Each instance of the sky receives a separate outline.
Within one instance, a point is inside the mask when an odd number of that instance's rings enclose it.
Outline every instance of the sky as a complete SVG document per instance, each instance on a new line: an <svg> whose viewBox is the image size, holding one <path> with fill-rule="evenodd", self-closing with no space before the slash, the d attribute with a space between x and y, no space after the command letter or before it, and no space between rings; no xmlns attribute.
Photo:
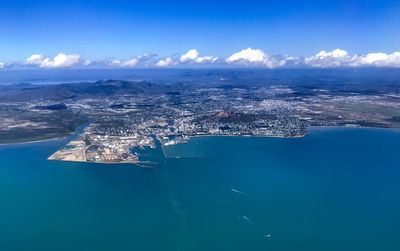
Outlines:
<svg viewBox="0 0 400 251"><path fill-rule="evenodd" d="M164 66L174 66L185 63L198 64L212 63L219 64L241 63L250 64L261 64L271 68L290 65L303 64L316 67L324 62L308 63L321 52L332 53L327 55L330 66L349 66L358 65L379 59L378 65L391 66L400 66L400 55L394 54L400 50L400 0L373 0L345 1L341 0L297 1L292 0L270 1L253 0L239 1L204 0L200 1L171 1L75 0L64 1L50 0L0 0L0 68L18 63L22 65L35 65L41 67L67 67L78 64L82 66L97 64L126 67L141 65ZM365 58L372 53L383 53L378 55L372 55L373 59ZM188 60L181 60L189 51ZM336 58L342 58L340 62L331 62ZM303 57L300 61L293 57ZM32 55L35 60L28 60Z"/></svg>

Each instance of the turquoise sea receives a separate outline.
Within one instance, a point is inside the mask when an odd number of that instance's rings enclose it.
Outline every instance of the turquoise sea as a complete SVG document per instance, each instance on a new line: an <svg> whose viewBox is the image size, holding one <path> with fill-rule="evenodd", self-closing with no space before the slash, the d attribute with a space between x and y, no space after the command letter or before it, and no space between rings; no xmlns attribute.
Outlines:
<svg viewBox="0 0 400 251"><path fill-rule="evenodd" d="M323 250L400 251L400 131L372 129L315 129L304 138L289 139L237 137L207 137L195 138L186 144L170 147L166 151L168 159L164 158L160 151L149 152L144 158L156 160L160 162L154 169L144 169L131 165L103 165L79 163L52 162L45 159L65 143L67 139L22 145L0 146L0 250L42 250L79 250L163 250L274 250L319 251Z"/></svg>

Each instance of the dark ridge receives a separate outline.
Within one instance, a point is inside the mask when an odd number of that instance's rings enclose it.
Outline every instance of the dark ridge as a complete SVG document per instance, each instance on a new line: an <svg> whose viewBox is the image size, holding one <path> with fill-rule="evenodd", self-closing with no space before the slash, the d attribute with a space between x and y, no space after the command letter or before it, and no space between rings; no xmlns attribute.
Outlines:
<svg viewBox="0 0 400 251"><path fill-rule="evenodd" d="M41 106L37 106L33 107L36 109L45 110L62 110L67 109L67 106L64 104L53 104L55 105Z"/></svg>

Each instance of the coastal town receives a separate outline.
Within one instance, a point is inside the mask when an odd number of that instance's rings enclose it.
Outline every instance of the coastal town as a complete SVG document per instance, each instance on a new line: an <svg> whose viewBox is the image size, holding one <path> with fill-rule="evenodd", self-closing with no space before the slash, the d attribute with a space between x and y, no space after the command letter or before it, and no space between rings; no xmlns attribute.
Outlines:
<svg viewBox="0 0 400 251"><path fill-rule="evenodd" d="M399 121L395 120L400 116L400 98L399 94L372 95L350 94L342 95L332 94L325 90L316 89L299 94L297 90L284 86L271 86L254 88L204 87L158 94L126 94L102 98L90 98L67 101L63 103L73 114L78 114L88 117L92 121L76 139L49 157L50 160L76 161L103 163L140 163L140 156L133 149L155 148L158 141L161 147L184 143L193 137L202 136L235 136L286 137L302 137L306 135L310 126L384 127L399 127Z"/></svg>
<svg viewBox="0 0 400 251"><path fill-rule="evenodd" d="M191 137L206 136L230 136L287 137L302 137L306 135L310 127L357 127L400 128L400 89L392 86L382 88L378 91L341 88L334 86L317 87L312 85L248 85L160 83L112 80L103 80L94 82L43 86L25 84L2 87L0 106L0 134L3 141L20 142L61 137L75 133L71 142L48 158L54 160L102 163L140 163L140 157L135 149L166 147L187 142ZM83 131L76 132L77 127L83 127Z"/></svg>

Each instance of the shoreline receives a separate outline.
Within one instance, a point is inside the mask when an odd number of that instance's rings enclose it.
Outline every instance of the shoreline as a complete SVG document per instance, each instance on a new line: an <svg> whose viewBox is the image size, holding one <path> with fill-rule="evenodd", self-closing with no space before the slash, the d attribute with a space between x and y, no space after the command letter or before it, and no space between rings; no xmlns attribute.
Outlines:
<svg viewBox="0 0 400 251"><path fill-rule="evenodd" d="M312 131L320 130L351 129L363 129L386 130L400 131L400 128L396 128L392 127L388 128L382 127L374 127L354 126L310 126L307 131L304 135L291 136L287 137L283 136L265 135L200 135L188 136L189 141L191 138L212 137L248 137L271 138L280 138L284 139L299 138L303 138L312 133ZM75 134L76 132L67 135L51 138L39 140L25 141L20 142L0 143L0 147L3 146L12 146L17 145L32 144L53 141L65 139L70 136Z"/></svg>
<svg viewBox="0 0 400 251"><path fill-rule="evenodd" d="M0 143L0 147L3 146L10 146L17 145L32 144L45 142L52 141L61 140L66 139L71 136L78 134L80 134L80 130L81 130L86 127L86 124L81 124L83 125L78 126L74 131L66 134L54 137L41 139L36 140L32 140L17 142L4 143Z"/></svg>
<svg viewBox="0 0 400 251"><path fill-rule="evenodd" d="M306 134L310 134L312 131L316 131L321 130L319 131L326 130L345 129L350 129L348 130L356 129L360 129L379 130L387 130L396 131L400 132L400 128L390 127L375 127L357 126L310 126L308 129L308 133Z"/></svg>
<svg viewBox="0 0 400 251"><path fill-rule="evenodd" d="M313 133L313 131L324 131L333 130L346 129L351 130L355 129L368 130L385 130L396 131L400 133L400 128L393 128L375 127L353 126L310 126L307 130L307 132L303 135L291 136L285 137L287 136L262 135L200 135L188 136L188 138L186 141L180 142L176 144L175 145L183 144L192 139L198 138L217 137L228 137L249 138L266 138L289 139L299 139L304 138L309 135ZM164 146L163 144L163 147L170 147L168 146Z"/></svg>
<svg viewBox="0 0 400 251"><path fill-rule="evenodd" d="M246 138L267 138L290 139L300 139L305 137L316 132L324 132L338 130L352 130L356 129L361 130L389 131L400 133L400 128L391 128L369 127L363 127L341 126L313 126L308 128L306 133L302 135L290 136L291 137L268 135L200 135L188 136L187 140L183 141L171 146L181 145L189 142L194 139L199 138L205 138L218 137L223 138L227 137ZM50 161L73 162L80 163L110 165L129 164L143 168L149 168L143 162L139 160L135 161L109 162L103 162L81 161L68 160L52 159L51 156L46 159ZM70 136L76 133L72 133L65 136L39 140L23 142L3 144L0 144L0 147L5 146L10 146L27 145L52 141L62 140L66 139ZM161 149L165 158L167 158L164 147L168 148L170 146L165 146L161 144Z"/></svg>
<svg viewBox="0 0 400 251"><path fill-rule="evenodd" d="M46 142L59 140L64 139L71 135L65 135L67 136L63 136L52 138L44 139L40 140L24 141L20 142L6 143L0 143L0 146L10 146L19 145L30 144L41 143Z"/></svg>
<svg viewBox="0 0 400 251"><path fill-rule="evenodd" d="M50 157L48 157L47 160L50 161L70 162L73 163L84 163L101 164L110 165L127 164L132 164L137 165L141 163L140 161L135 162L131 161L133 162L126 161L128 162L96 162L80 160L68 160L54 159L50 159Z"/></svg>
<svg viewBox="0 0 400 251"><path fill-rule="evenodd" d="M279 138L284 139L299 138L303 138L309 134L309 132L308 132L303 135L291 136L283 136L265 135L210 135L200 135L188 136L188 140L190 140L192 138L211 137L231 137L250 138Z"/></svg>

